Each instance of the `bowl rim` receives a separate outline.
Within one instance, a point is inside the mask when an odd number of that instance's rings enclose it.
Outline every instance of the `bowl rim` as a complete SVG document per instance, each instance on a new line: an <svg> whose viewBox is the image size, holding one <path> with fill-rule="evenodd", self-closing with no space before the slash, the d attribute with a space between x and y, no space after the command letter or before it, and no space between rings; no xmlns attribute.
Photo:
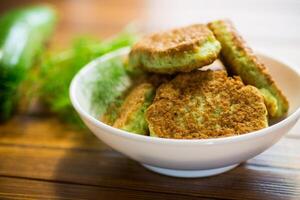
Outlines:
<svg viewBox="0 0 300 200"><path fill-rule="evenodd" d="M263 129L251 132L244 134L225 137L216 138L200 139L179 139L165 138L153 137L136 134L113 127L104 123L92 116L82 108L76 98L76 90L79 78L83 76L86 72L100 63L119 55L121 55L129 52L130 47L124 47L99 57L93 60L84 66L73 78L70 85L69 92L70 99L73 106L78 113L96 126L101 128L105 131L114 134L118 136L136 140L144 142L164 143L184 144L182 145L191 144L195 145L204 144L208 144L206 145L221 143L231 143L258 137L262 137L269 133L274 131L281 127L285 126L294 120L298 120L300 116L300 106L292 113L290 115L279 122L268 127ZM263 53L258 54L277 62L287 67L300 77L300 72L294 68L282 61L274 58ZM296 67L297 65L292 64Z"/></svg>

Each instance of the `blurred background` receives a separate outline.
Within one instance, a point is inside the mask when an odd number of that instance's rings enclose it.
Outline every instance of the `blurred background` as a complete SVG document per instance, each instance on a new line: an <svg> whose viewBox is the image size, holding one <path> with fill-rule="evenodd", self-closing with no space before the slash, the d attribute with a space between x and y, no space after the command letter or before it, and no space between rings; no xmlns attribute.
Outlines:
<svg viewBox="0 0 300 200"><path fill-rule="evenodd" d="M194 23L201 23L220 18L228 18L232 20L244 37L251 45L255 50L264 52L294 63L300 65L300 0L249 0L245 1L235 0L52 0L48 1L26 0L10 0L1 2L0 9L1 13L11 8L40 2L51 4L58 9L60 20L54 36L51 45L57 47L65 45L69 42L72 37L79 34L92 34L100 38L105 38L117 33L125 26L129 23L134 22L145 32L151 32L162 29Z"/></svg>

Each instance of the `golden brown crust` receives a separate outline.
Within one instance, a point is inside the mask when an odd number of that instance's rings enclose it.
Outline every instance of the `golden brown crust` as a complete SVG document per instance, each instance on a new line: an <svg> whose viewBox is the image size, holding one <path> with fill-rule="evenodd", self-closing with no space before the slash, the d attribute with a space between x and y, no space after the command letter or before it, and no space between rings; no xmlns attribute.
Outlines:
<svg viewBox="0 0 300 200"><path fill-rule="evenodd" d="M286 97L284 96L282 92L278 87L269 73L265 65L257 58L252 50L246 43L244 39L242 38L233 25L230 20L220 20L208 24L208 26L214 33L217 39L224 37L224 35L229 34L231 36L230 40L225 42L232 42L232 48L236 48L234 49L239 52L240 55L235 55L234 54L235 58L243 56L249 60L249 63L253 63L256 68L258 72L263 78L270 88L276 93L276 97L280 102L282 104L283 110L280 110L281 115L288 110L289 104ZM237 67L232 62L225 51L224 47L221 52L222 53L222 57L231 72L235 74L240 75L244 83L249 84L255 86L260 89L260 84L259 80L257 76L253 77L249 74L246 76L242 76L242 74L239 74ZM282 117L277 115L278 110L268 109L269 113L271 117ZM271 108L273 106L268 106Z"/></svg>
<svg viewBox="0 0 300 200"><path fill-rule="evenodd" d="M242 82L238 77L232 78L227 77L226 71L220 70L218 71L199 71L183 74L179 74L176 78L169 82L161 85L158 89L153 103L148 109L146 113L146 118L148 122L150 130L153 134L159 137L184 139L197 139L221 137L242 134L267 127L267 112L261 95L257 89L251 86L244 86Z"/></svg>
<svg viewBox="0 0 300 200"><path fill-rule="evenodd" d="M213 33L208 29L206 25L200 24L196 24L190 26L174 29L167 31L156 33L145 37L133 46L131 53L142 52L164 54L170 55L196 49L200 45L207 40L207 37L213 37Z"/></svg>
<svg viewBox="0 0 300 200"><path fill-rule="evenodd" d="M247 44L243 38L242 38L233 25L231 21L227 20L220 20L213 23L219 23L223 25L226 29L232 36L232 41L234 45L235 45L237 50L242 52L242 54L246 56L256 65L259 70L266 78L271 84L274 84L274 81L270 75L267 71L267 69L264 64L259 61L253 51ZM216 31L214 33L218 39L218 37L222 37L218 34L223 34L223 33ZM209 22L208 27L211 28L213 30L215 30L213 24Z"/></svg>
<svg viewBox="0 0 300 200"><path fill-rule="evenodd" d="M210 64L217 58L221 49L220 43L215 38L213 34L206 25L198 24L153 34L145 37L133 46L129 56L130 63L133 67L145 69L145 71L163 74L174 74L177 72L189 72L200 67Z"/></svg>
<svg viewBox="0 0 300 200"><path fill-rule="evenodd" d="M120 114L116 121L114 122L113 126L117 128L122 128L132 121L133 120L132 118L137 110L141 108L141 106L145 103L146 99L146 95L145 94L152 90L154 90L154 87L149 83L142 83L132 90L126 98L120 109Z"/></svg>

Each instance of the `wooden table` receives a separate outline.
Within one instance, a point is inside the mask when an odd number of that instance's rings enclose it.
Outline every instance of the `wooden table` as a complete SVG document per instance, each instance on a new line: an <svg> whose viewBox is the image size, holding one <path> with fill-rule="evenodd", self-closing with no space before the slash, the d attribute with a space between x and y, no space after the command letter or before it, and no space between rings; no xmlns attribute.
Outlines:
<svg viewBox="0 0 300 200"><path fill-rule="evenodd" d="M24 112L17 115L11 120L0 126L0 199L173 199L289 199L300 199L300 124L298 123L294 129L278 143L262 154L242 164L233 170L218 176L199 179L183 179L167 177L150 172L136 162L114 151L104 144L88 131L76 131L71 129L52 115L35 112ZM135 0L122 1L49 1L58 8L61 18L58 28L51 43L54 48L67 45L71 37L79 33L90 33L100 36L105 37L120 31L125 24L134 19L148 22L144 28L146 30L154 26L149 17L151 8L158 27L164 20L158 20L160 12L157 12L158 4ZM20 2L14 1L1 2L0 12L16 5ZM244 30L251 42L255 44L255 37ZM169 8L166 0L161 7ZM33 1L23 1L24 5ZM299 37L296 37L295 42L299 42ZM295 48L293 53L298 56ZM166 8L165 12L172 12ZM262 46L268 45L268 41Z"/></svg>

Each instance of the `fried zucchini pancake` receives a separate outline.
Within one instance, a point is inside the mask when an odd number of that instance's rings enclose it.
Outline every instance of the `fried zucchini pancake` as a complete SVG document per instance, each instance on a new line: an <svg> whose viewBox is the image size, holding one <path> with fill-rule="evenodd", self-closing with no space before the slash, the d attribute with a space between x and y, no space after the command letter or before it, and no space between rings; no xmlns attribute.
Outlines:
<svg viewBox="0 0 300 200"><path fill-rule="evenodd" d="M148 130L148 125L145 119L145 112L149 105L151 104L155 94L155 89L153 85L149 83L142 83L136 87L129 93L121 107L119 115L113 125L114 127L125 130L130 132L139 134L144 135L148 135L149 131Z"/></svg>
<svg viewBox="0 0 300 200"><path fill-rule="evenodd" d="M125 111L124 110L124 105L122 109L121 108L125 101L127 96L129 96L130 92L136 87L136 85L146 84L146 83L151 85L156 88L161 84L167 82L171 80L172 76L163 74L140 74L139 76L131 77L131 78L136 80L132 80L132 86L130 87L119 96L109 103L109 104L105 112L100 118L101 121L109 125L113 126L113 125L118 118L119 118L121 110ZM135 90L134 95L136 92Z"/></svg>
<svg viewBox="0 0 300 200"><path fill-rule="evenodd" d="M269 74L264 64L260 62L251 49L247 46L245 42L237 32L230 21L221 21L215 21L208 24L209 28L214 32L216 38L221 42L222 48L221 53L221 57L225 65L230 72L236 75L239 75L245 84L249 84L256 87L260 90L264 97L265 103L267 107L269 116L271 119L275 119L280 118L286 115L288 111L289 105L287 100L272 78Z"/></svg>
<svg viewBox="0 0 300 200"><path fill-rule="evenodd" d="M222 70L214 71L201 71L199 70L188 73L182 73L178 75L171 81L163 84L158 88L153 102L146 111L146 119L148 123L151 136L180 139L198 139L222 137L242 134L264 128L268 126L267 113L266 107L262 96L258 89L252 86L245 86L239 77L228 77L226 71Z"/></svg>
<svg viewBox="0 0 300 200"><path fill-rule="evenodd" d="M129 62L132 67L142 68L147 71L152 72L166 74L172 74L176 72L189 72L195 69L212 63L217 58L221 48L220 43L215 38L213 34L206 25L197 24L164 32L157 33L145 37L134 45L129 55Z"/></svg>

